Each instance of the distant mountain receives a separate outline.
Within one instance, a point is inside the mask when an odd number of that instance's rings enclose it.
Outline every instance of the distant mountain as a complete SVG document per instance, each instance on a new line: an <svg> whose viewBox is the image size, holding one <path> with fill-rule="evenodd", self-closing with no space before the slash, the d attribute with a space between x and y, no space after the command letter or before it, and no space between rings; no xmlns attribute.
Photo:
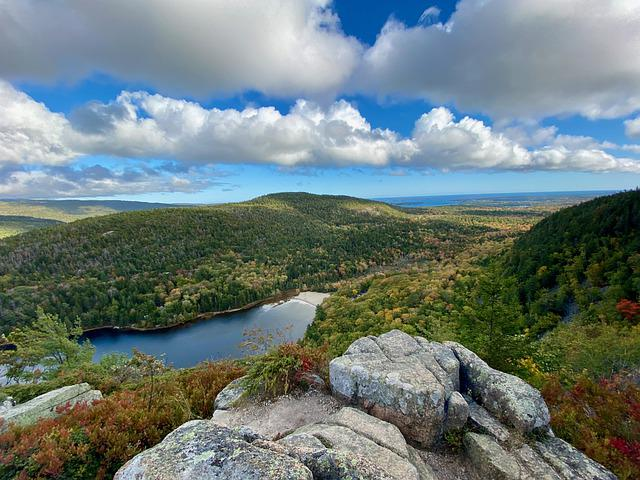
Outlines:
<svg viewBox="0 0 640 480"><path fill-rule="evenodd" d="M40 228L63 222L69 222L90 217L128 211L147 210L170 207L174 205L167 204L110 200L103 201L97 200L0 200L0 238L25 232L36 228Z"/></svg>

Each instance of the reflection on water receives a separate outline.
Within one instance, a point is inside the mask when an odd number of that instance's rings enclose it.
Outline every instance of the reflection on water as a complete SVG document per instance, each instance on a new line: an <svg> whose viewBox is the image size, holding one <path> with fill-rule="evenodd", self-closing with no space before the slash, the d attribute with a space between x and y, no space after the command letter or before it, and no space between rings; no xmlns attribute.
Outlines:
<svg viewBox="0 0 640 480"><path fill-rule="evenodd" d="M94 360L98 360L107 353L120 352L130 354L133 347L145 353L158 356L164 354L167 364L172 364L176 367L188 367L208 359L212 360L242 357L244 352L240 348L240 343L245 339L243 335L245 331L260 329L268 333L284 332L285 341L297 340L303 336L307 326L313 321L316 306L294 299L282 303L262 305L249 310L218 316L178 328L145 332L113 330L103 330L86 333L86 336L96 348Z"/></svg>

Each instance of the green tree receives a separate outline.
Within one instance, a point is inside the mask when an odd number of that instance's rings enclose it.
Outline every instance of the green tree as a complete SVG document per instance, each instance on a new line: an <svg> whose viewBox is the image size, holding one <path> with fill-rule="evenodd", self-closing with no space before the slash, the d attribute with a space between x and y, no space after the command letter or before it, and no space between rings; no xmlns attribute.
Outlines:
<svg viewBox="0 0 640 480"><path fill-rule="evenodd" d="M471 348L495 368L508 371L513 371L517 369L517 361L525 355L525 347L527 340L524 331L525 320L518 296L518 292L514 278L503 276L498 268L490 267L478 277L471 288L468 299L462 310L461 320L463 333L462 342Z"/></svg>
<svg viewBox="0 0 640 480"><path fill-rule="evenodd" d="M46 314L42 309L37 309L37 319L31 325L15 328L7 337L8 342L16 346L15 350L7 350L0 352L0 364L6 365L8 378L18 381L33 381L38 379L41 375L45 378L52 378L63 368L68 367L72 368L90 362L95 350L88 340L80 344L79 339L83 331L77 323L71 326L59 319L57 315Z"/></svg>

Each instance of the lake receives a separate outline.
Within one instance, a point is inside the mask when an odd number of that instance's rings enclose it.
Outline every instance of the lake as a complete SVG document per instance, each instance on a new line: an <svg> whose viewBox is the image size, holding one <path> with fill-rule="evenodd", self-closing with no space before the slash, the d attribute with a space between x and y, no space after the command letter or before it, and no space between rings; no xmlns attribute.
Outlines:
<svg viewBox="0 0 640 480"><path fill-rule="evenodd" d="M247 310L214 316L214 317L174 328L151 331L132 331L113 329L102 329L89 332L85 335L97 349L94 358L95 362L106 354L117 352L130 354L134 347L144 353L158 356L164 354L166 363L179 368L194 366L201 361L243 357L246 353L240 347L240 343L247 338L243 335L247 330L256 329L274 333L285 332L281 341L294 341L302 338L308 325L313 321L317 304L321 303L328 295L315 292L305 292L284 302L261 305Z"/></svg>

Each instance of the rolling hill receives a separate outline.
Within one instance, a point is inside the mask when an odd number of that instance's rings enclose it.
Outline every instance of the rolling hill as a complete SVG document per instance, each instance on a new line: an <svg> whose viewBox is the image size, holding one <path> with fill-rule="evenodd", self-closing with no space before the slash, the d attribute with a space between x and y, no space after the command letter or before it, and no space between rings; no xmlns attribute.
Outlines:
<svg viewBox="0 0 640 480"><path fill-rule="evenodd" d="M640 190L635 190L602 197L556 212L534 226L531 230L516 241L507 262L507 272L517 277L522 299L529 307L530 311L539 314L552 313L566 320L578 315L585 321L596 321L599 315L615 316L615 305L622 299L638 300L640 293Z"/></svg>
<svg viewBox="0 0 640 480"><path fill-rule="evenodd" d="M324 288L328 283L407 258L435 257L448 249L460 247L491 228L478 223L455 223L445 218L409 213L383 203L347 197L287 193L264 196L248 202L205 207L177 208L127 212L91 218L0 240L0 315L3 331L32 320L38 305L67 319L79 318L84 327L111 325L147 327L175 324L190 320L202 313L237 307L294 288Z"/></svg>
<svg viewBox="0 0 640 480"><path fill-rule="evenodd" d="M170 205L155 203L121 201L109 200L104 201L96 200L0 200L0 238L14 235L35 229L53 225L62 222L69 222L90 217L110 214L127 211L146 210L169 207Z"/></svg>

